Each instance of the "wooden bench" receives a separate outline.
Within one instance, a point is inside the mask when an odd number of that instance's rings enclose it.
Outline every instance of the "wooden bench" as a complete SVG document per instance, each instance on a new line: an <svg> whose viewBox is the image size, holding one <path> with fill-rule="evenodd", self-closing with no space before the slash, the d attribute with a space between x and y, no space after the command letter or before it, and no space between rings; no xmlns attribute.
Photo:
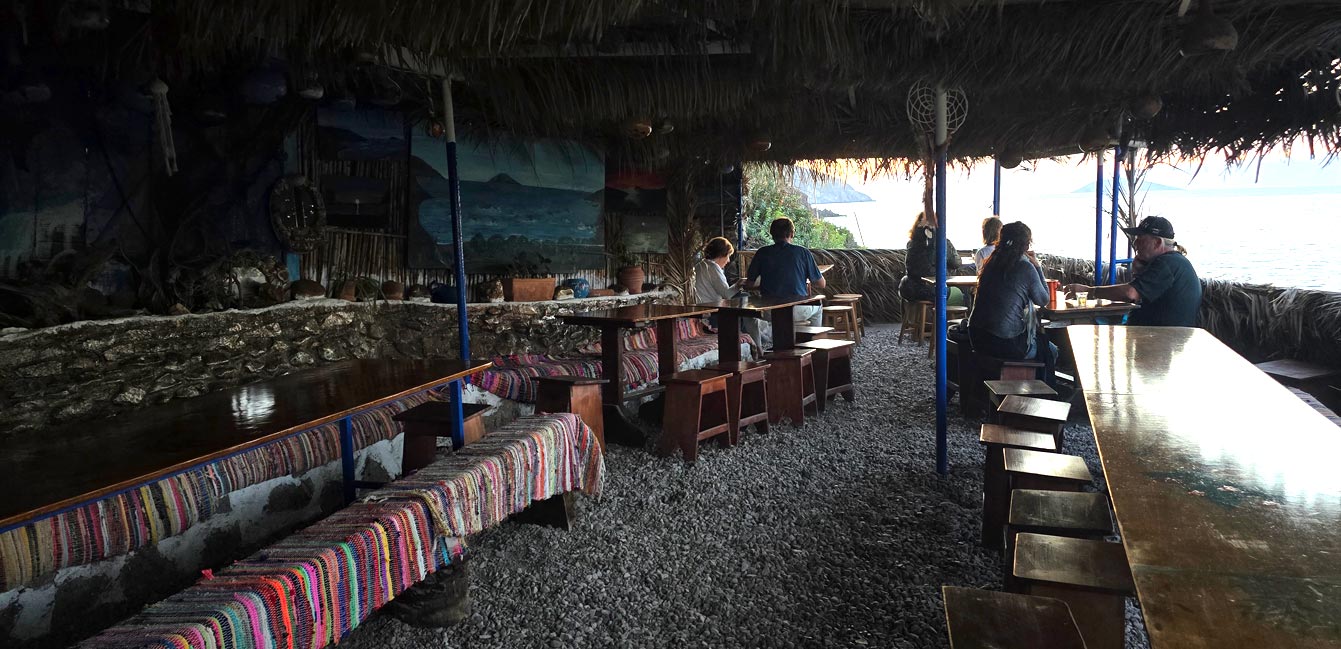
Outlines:
<svg viewBox="0 0 1341 649"><path fill-rule="evenodd" d="M1015 395L1010 395L1003 398L996 411L997 422L1004 425L1047 433L1054 435L1059 450L1064 447L1063 431L1070 411L1070 404L1066 402Z"/></svg>
<svg viewBox="0 0 1341 649"><path fill-rule="evenodd" d="M851 361L851 352L855 343L850 340L828 339L819 339L798 344L798 348L813 349L817 357L813 363L818 412L824 412L828 398L839 395L851 403L855 397Z"/></svg>
<svg viewBox="0 0 1341 649"><path fill-rule="evenodd" d="M1022 594L1057 598L1067 603L1076 621L1088 649L1123 649L1125 634L1125 598L1136 593L1123 545L1119 543L1025 533L1020 533L1016 541L1013 572L1015 583Z"/></svg>
<svg viewBox="0 0 1341 649"><path fill-rule="evenodd" d="M950 586L943 586L943 595L950 646L954 649L1085 649L1086 645L1067 604L1059 599Z"/></svg>
<svg viewBox="0 0 1341 649"><path fill-rule="evenodd" d="M384 359L348 361L147 408L119 416L69 424L35 434L14 437L0 456L0 532L38 525L61 529L101 520L103 508L145 518L144 530L113 540L74 535L72 544L62 550L49 543L37 543L16 560L19 568L0 576L5 591L61 569L118 556L180 533L217 512L225 494L202 486L216 484L210 472L230 476L226 489L235 490L284 475L299 474L340 459L346 499L351 501L361 484L355 476L355 451L373 442L394 437L397 431L389 419L404 402L428 399L428 389L487 368L489 362L466 364L453 360ZM194 492L196 500L185 507L170 494ZM150 494L147 503L137 494Z"/></svg>
<svg viewBox="0 0 1341 649"><path fill-rule="evenodd" d="M794 325L794 332L797 342L806 342L824 338L835 331L834 327L826 326Z"/></svg>
<svg viewBox="0 0 1341 649"><path fill-rule="evenodd" d="M474 443L485 435L484 416L489 406L482 404L462 404L463 430L459 437L455 431L455 407L450 401L430 401L406 410L392 417L394 421L401 422L405 437L402 454L401 475L405 475L432 463L436 457L438 438L464 439L464 444Z"/></svg>
<svg viewBox="0 0 1341 649"><path fill-rule="evenodd" d="M1002 550L1004 542L1003 532L1008 503L1002 502L1010 492L1009 479L1004 470L1004 449L1011 448L1049 452L1056 451L1055 438L1049 434L1015 429L995 424L982 424L979 442L985 446L983 508L981 542L983 546L995 550Z"/></svg>
<svg viewBox="0 0 1341 649"><path fill-rule="evenodd" d="M1044 381L1036 379L1011 379L1009 380L987 380L983 381L992 409L998 409L1005 398L1012 395L1049 399L1054 399L1058 397L1058 393Z"/></svg>
<svg viewBox="0 0 1341 649"><path fill-rule="evenodd" d="M154 605L82 645L95 649L127 646L177 646L171 638L192 638L209 631L214 646L287 646L320 647L338 642L376 610L394 599L413 598L411 588L446 565L459 562L467 537L500 523L534 503L543 503L573 491L599 495L605 467L593 433L572 413L522 418L410 476L393 482L360 501L246 559L219 570L210 578ZM273 608L243 605L244 601L277 602ZM212 621L232 619L238 624L220 625Z"/></svg>
<svg viewBox="0 0 1341 649"><path fill-rule="evenodd" d="M606 379L577 376L550 376L536 378L537 387L536 412L569 412L579 415L593 431L603 451L605 447L604 422L601 391Z"/></svg>

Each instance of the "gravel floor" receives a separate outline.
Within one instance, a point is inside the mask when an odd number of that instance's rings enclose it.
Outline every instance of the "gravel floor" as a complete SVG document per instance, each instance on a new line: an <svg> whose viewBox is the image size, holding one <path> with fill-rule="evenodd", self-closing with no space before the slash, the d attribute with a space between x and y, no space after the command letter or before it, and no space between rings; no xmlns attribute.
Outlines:
<svg viewBox="0 0 1341 649"><path fill-rule="evenodd" d="M414 628L382 614L368 621L349 638L354 648L411 647L948 647L939 587L944 584L1001 589L1001 557L978 547L983 458L974 423L961 418L954 403L950 421L951 474L943 477L934 472L934 393L925 346L896 345L897 327L872 327L858 350L855 371L860 380L856 402L834 401L825 415L798 428L782 426L765 435L744 433L741 445L728 450L707 444L695 465L654 456L643 449L613 447L607 455L608 477L602 500L580 499L577 528L572 532L508 523L471 539L470 562L474 616L448 630ZM1101 475L1088 424L1071 424L1067 452L1084 456L1097 476ZM1148 646L1135 606L1129 605L1128 647Z"/></svg>

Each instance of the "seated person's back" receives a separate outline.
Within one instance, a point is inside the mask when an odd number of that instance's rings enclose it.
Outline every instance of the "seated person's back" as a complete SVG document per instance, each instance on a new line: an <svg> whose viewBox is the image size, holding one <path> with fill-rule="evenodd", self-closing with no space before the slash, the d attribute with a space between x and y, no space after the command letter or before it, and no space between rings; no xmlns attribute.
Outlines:
<svg viewBox="0 0 1341 649"><path fill-rule="evenodd" d="M781 218L770 223L770 231L775 243L761 248L757 251L748 268L747 279L749 285L758 287L764 297L785 298L803 297L810 294L807 281L816 289L823 289L826 283L815 262L813 254L805 247L793 245L794 227L791 219ZM793 320L819 326L822 319L822 310L819 306L800 305L792 308Z"/></svg>

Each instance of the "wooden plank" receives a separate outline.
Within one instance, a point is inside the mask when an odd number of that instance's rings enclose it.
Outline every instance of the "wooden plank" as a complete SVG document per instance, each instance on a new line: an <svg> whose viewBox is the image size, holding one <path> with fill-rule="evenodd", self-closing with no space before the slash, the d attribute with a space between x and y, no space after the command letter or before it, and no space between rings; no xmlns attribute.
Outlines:
<svg viewBox="0 0 1341 649"><path fill-rule="evenodd" d="M1020 647L1035 649L1085 649L1085 645L1069 609L1065 603L1057 599L950 586L943 586L943 594L949 638L952 649L994 649Z"/></svg>
<svg viewBox="0 0 1341 649"><path fill-rule="evenodd" d="M283 438L290 435L488 368L489 362L465 364L458 360L385 359L348 361L127 413L122 416L85 421L10 439L0 457L0 526L6 526L96 499Z"/></svg>
<svg viewBox="0 0 1341 649"><path fill-rule="evenodd" d="M1153 647L1341 647L1341 480L1335 461L1341 454L1341 438L1335 426L1203 329L1086 326L1068 329L1119 527L1124 540Z"/></svg>
<svg viewBox="0 0 1341 649"><path fill-rule="evenodd" d="M639 324L661 320L696 316L709 314L716 310L715 307L707 307L697 306L693 307L656 304L641 304L614 309L587 311L558 317L563 321L571 324L601 326L613 323L620 326L631 327Z"/></svg>
<svg viewBox="0 0 1341 649"><path fill-rule="evenodd" d="M1076 456L1008 447L1004 449L1004 470L1008 473L1016 473L1047 477L1086 483L1092 481L1092 476L1083 459Z"/></svg>
<svg viewBox="0 0 1341 649"><path fill-rule="evenodd" d="M1033 379L1015 380L985 380L984 384L988 391L1000 397L1012 395L1043 397L1053 397L1059 395L1056 391L1041 380Z"/></svg>
<svg viewBox="0 0 1341 649"><path fill-rule="evenodd" d="M1129 594L1135 589L1122 544L1103 541L1037 534L1022 532L1015 537L1014 576L1034 581L1068 585L1116 594Z"/></svg>
<svg viewBox="0 0 1341 649"><path fill-rule="evenodd" d="M1013 394L1005 397L998 409L999 413L1010 414L1058 423L1064 423L1067 419L1071 405L1067 402L1023 396Z"/></svg>

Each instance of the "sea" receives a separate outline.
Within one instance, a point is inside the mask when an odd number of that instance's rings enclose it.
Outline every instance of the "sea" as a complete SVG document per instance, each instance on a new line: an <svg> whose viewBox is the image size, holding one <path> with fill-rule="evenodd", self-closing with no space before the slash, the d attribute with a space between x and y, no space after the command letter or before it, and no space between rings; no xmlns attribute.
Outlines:
<svg viewBox="0 0 1341 649"><path fill-rule="evenodd" d="M1341 164L1297 155L1291 159L1278 150L1251 164L1228 168L1223 160L1155 166L1146 174L1140 214L1165 216L1171 223L1200 276L1241 282L1341 292L1341 270L1332 258L1341 248ZM1097 161L1091 156L1027 163L1002 174L1001 218L1007 222L1022 221L1030 226L1038 252L1090 259L1095 258ZM866 181L847 179L848 186L869 197L869 201L821 205L825 209L844 215L830 220L853 231L862 244L870 248L902 248L921 203L921 178ZM992 214L992 166L988 163L947 173L947 224L949 240L963 251L981 246L981 221ZM1105 162L1102 230L1104 258L1109 258L1109 214L1111 206L1112 155ZM1118 258L1129 257L1125 237L1119 232Z"/></svg>

